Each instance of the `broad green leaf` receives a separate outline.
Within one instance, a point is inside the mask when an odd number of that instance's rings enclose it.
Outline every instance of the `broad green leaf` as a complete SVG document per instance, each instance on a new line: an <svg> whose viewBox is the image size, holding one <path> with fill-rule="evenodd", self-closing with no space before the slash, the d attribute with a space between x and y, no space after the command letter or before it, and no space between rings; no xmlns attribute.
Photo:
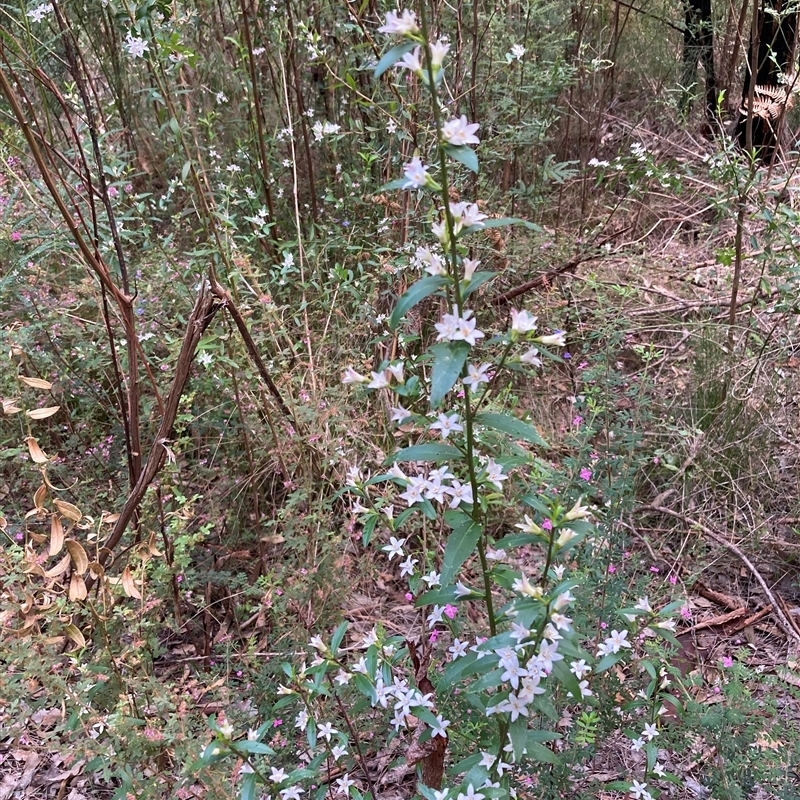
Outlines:
<svg viewBox="0 0 800 800"><path fill-rule="evenodd" d="M499 273L490 271L481 271L473 274L472 278L464 290L462 290L462 298L468 297L483 285L495 277Z"/></svg>
<svg viewBox="0 0 800 800"><path fill-rule="evenodd" d="M404 189L408 181L405 177L395 179L379 187L378 192L382 192L393 191L399 189Z"/></svg>
<svg viewBox="0 0 800 800"><path fill-rule="evenodd" d="M235 742L235 748L236 752L242 752L250 754L263 755L274 755L275 751L270 747L262 742L245 740Z"/></svg>
<svg viewBox="0 0 800 800"><path fill-rule="evenodd" d="M433 462L457 460L461 460L463 456L462 452L454 446L436 443L425 443L427 444L415 445L400 450L391 457L389 463L418 462L423 462L428 461Z"/></svg>
<svg viewBox="0 0 800 800"><path fill-rule="evenodd" d="M616 654L612 653L603 657L599 663L595 666L595 674L600 674L606 671L623 659L624 655L623 653L618 653Z"/></svg>
<svg viewBox="0 0 800 800"><path fill-rule="evenodd" d="M532 741L529 736L526 742L525 746L527 750L527 756L534 761L542 763L560 764L561 760L556 754L544 745L537 741ZM530 733L536 733L533 731Z"/></svg>
<svg viewBox="0 0 800 800"><path fill-rule="evenodd" d="M429 276L419 280L410 287L402 296L398 301L392 313L389 323L391 330L395 330L398 326L401 320L407 313L410 309L429 296L446 285L449 279L439 276Z"/></svg>
<svg viewBox="0 0 800 800"><path fill-rule="evenodd" d="M477 156L474 150L468 146L464 145L460 146L456 146L449 144L444 144L443 148L448 155L465 166L474 173L478 173L479 169L479 164Z"/></svg>
<svg viewBox="0 0 800 800"><path fill-rule="evenodd" d="M492 412L485 412L475 415L475 421L482 425L507 434L515 440L523 440L542 448L548 448L548 445L533 426L507 414Z"/></svg>
<svg viewBox="0 0 800 800"><path fill-rule="evenodd" d="M374 70L374 74L376 79L381 77L384 73L398 62L407 53L414 49L416 43L412 41L406 41L390 49L382 56Z"/></svg>
<svg viewBox="0 0 800 800"><path fill-rule="evenodd" d="M434 355L434 361L431 376L431 383L430 400L431 408L437 408L447 394L451 390L458 379L469 354L470 346L466 341L450 341L433 345L430 349Z"/></svg>
<svg viewBox="0 0 800 800"><path fill-rule="evenodd" d="M469 516L457 509L448 511L445 515L445 521L452 528L446 546L441 571L441 583L446 586L453 582L463 564L476 549L484 528Z"/></svg>
<svg viewBox="0 0 800 800"><path fill-rule="evenodd" d="M442 691L447 689L457 682L465 678L477 675L481 675L493 669L495 665L493 659L486 657L479 659L476 653L469 653L468 655L450 663L443 671L437 684L438 689Z"/></svg>
<svg viewBox="0 0 800 800"><path fill-rule="evenodd" d="M432 589L425 592L415 600L414 606L419 607L423 607L429 605L440 605L457 602L456 590L455 586L446 586Z"/></svg>

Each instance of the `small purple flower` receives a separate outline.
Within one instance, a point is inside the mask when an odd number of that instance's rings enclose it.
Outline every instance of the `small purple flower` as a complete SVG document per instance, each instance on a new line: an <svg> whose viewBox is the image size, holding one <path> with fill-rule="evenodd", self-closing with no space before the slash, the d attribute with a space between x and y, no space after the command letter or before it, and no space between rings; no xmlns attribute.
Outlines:
<svg viewBox="0 0 800 800"><path fill-rule="evenodd" d="M656 566L654 565L650 567L650 572L655 573L659 573L660 571L660 569Z"/></svg>
<svg viewBox="0 0 800 800"><path fill-rule="evenodd" d="M545 530L552 531L553 527L552 521L548 518L546 518L542 523L542 528Z"/></svg>
<svg viewBox="0 0 800 800"><path fill-rule="evenodd" d="M583 418L581 415L577 415L573 418L572 423L574 427L579 427L583 422Z"/></svg>
<svg viewBox="0 0 800 800"><path fill-rule="evenodd" d="M443 611L446 616L451 619L455 617L458 612L458 608L451 604L447 604Z"/></svg>
<svg viewBox="0 0 800 800"><path fill-rule="evenodd" d="M571 353L568 352L564 352L562 357L566 360L572 359L571 358Z"/></svg>
<svg viewBox="0 0 800 800"><path fill-rule="evenodd" d="M18 231L13 231L11 234L11 241L15 242L19 242L20 241L22 237L20 232Z"/></svg>
<svg viewBox="0 0 800 800"><path fill-rule="evenodd" d="M723 666L727 668L728 668L732 667L733 663L733 661L732 657L728 656L724 656L722 660Z"/></svg>
<svg viewBox="0 0 800 800"><path fill-rule="evenodd" d="M588 467L583 467L580 471L579 475L582 480L586 481L590 481L592 477L592 472Z"/></svg>
<svg viewBox="0 0 800 800"><path fill-rule="evenodd" d="M673 573L669 575L669 583L673 586L677 584L677 575Z"/></svg>
<svg viewBox="0 0 800 800"><path fill-rule="evenodd" d="M404 597L407 602L411 602L413 600L413 596L410 592L406 592L408 593L405 593Z"/></svg>
<svg viewBox="0 0 800 800"><path fill-rule="evenodd" d="M441 633L442 632L438 630L434 630L430 635L430 636L429 640L431 644L435 644L437 641Z"/></svg>
<svg viewBox="0 0 800 800"><path fill-rule="evenodd" d="M612 574L616 573L617 569L616 565L614 563L610 563L608 567L608 574Z"/></svg>

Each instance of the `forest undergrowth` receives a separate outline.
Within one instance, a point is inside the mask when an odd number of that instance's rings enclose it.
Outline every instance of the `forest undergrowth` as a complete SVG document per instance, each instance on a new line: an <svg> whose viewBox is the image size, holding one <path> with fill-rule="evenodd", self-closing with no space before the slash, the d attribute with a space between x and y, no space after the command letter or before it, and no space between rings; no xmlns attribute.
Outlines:
<svg viewBox="0 0 800 800"><path fill-rule="evenodd" d="M680 9L658 1L643 14L611 1L574 6L539 0L496 9L463 3L394 8L365 4L86 2L0 8L0 798L227 798L399 800L800 798L800 462L798 438L798 184L790 110L781 112L783 149L772 160L743 152L723 125L710 131L701 99L687 106ZM723 93L713 119L732 114Z"/></svg>

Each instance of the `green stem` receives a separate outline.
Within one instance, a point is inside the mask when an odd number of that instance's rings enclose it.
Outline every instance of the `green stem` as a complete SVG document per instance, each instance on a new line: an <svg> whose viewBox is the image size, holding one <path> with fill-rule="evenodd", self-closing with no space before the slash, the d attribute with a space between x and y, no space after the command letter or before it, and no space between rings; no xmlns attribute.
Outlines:
<svg viewBox="0 0 800 800"><path fill-rule="evenodd" d="M435 80L435 74L430 47L430 39L425 5L424 0L419 0L420 22L423 41L422 43L436 129L437 147L439 159L441 194L447 234L447 241L445 249L449 264L448 272L452 282L452 289L458 314L462 314L462 298L458 270L458 262L454 219L450 206L447 158L442 137L442 118ZM464 400L466 459L473 499L471 516L477 524L481 524L483 515L478 500L478 485L475 460L473 420L474 413L471 408L469 391L465 391ZM484 534L477 546L483 574L484 592L491 636L496 635L496 626L491 589L491 581L485 553L486 526L483 525ZM467 368L466 362L462 371L462 377L466 376Z"/></svg>

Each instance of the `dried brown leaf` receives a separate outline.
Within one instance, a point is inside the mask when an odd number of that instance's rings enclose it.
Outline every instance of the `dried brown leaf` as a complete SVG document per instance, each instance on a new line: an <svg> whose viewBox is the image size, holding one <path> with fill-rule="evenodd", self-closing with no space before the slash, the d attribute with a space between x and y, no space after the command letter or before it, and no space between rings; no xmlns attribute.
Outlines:
<svg viewBox="0 0 800 800"><path fill-rule="evenodd" d="M28 417L35 420L41 420L52 416L60 410L60 406L52 406L41 408L28 410L25 412Z"/></svg>
<svg viewBox="0 0 800 800"><path fill-rule="evenodd" d="M49 550L49 556L55 556L60 552L64 544L64 531L61 517L57 514L51 515L51 524Z"/></svg>
<svg viewBox="0 0 800 800"><path fill-rule="evenodd" d="M73 562L75 571L80 575L84 574L88 568L89 561L86 552L81 544L77 541L73 539L66 539L65 544L66 548Z"/></svg>
<svg viewBox="0 0 800 800"><path fill-rule="evenodd" d="M42 484L37 490L34 495L33 499L34 501L34 505L37 510L41 510L44 508L44 504L47 498L47 489L46 485Z"/></svg>
<svg viewBox="0 0 800 800"><path fill-rule="evenodd" d="M82 648L86 646L86 640L82 633L74 624L71 623L65 626L64 631L66 634L77 646Z"/></svg>
<svg viewBox="0 0 800 800"><path fill-rule="evenodd" d="M48 456L43 451L34 437L26 437L26 440L31 458L35 464L46 464L49 460Z"/></svg>
<svg viewBox="0 0 800 800"><path fill-rule="evenodd" d="M87 588L83 578L74 571L71 576L68 595L70 601L83 600L87 597Z"/></svg>
<svg viewBox="0 0 800 800"><path fill-rule="evenodd" d="M44 577L49 578L53 578L58 577L66 572L69 567L71 559L70 555L68 554L63 557L61 561L53 567L44 573ZM32 568L27 570L29 573L34 571Z"/></svg>
<svg viewBox="0 0 800 800"><path fill-rule="evenodd" d="M126 595L137 599L141 599L141 595L137 588L133 577L130 570L129 566L126 566L122 573L121 582Z"/></svg>
<svg viewBox="0 0 800 800"><path fill-rule="evenodd" d="M22 410L21 408L15 405L16 401L15 399L2 399L2 406L3 414L9 416L21 412Z"/></svg>
<svg viewBox="0 0 800 800"><path fill-rule="evenodd" d="M56 499L55 498L54 503L59 512L65 517L75 522L79 522L83 516L82 513L78 507L70 503Z"/></svg>
<svg viewBox="0 0 800 800"><path fill-rule="evenodd" d="M51 389L53 384L47 380L25 376L19 376L19 380L26 385L33 388L41 389L47 391Z"/></svg>

